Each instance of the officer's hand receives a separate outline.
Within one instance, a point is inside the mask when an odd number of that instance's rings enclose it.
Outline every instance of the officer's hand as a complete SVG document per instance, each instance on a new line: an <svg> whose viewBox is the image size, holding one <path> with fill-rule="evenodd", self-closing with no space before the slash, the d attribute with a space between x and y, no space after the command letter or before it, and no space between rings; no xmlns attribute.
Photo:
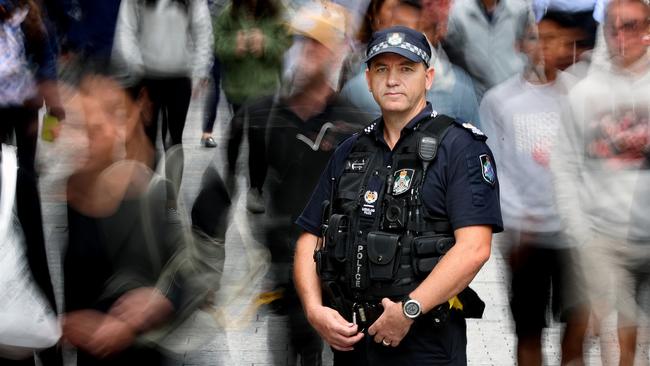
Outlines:
<svg viewBox="0 0 650 366"><path fill-rule="evenodd" d="M323 306L318 306L306 312L309 321L314 328L327 343L335 349L339 351L349 351L353 350L353 346L364 337L364 333L358 332L358 326L345 320L335 309Z"/></svg>
<svg viewBox="0 0 650 366"><path fill-rule="evenodd" d="M368 332L370 336L374 336L374 341L378 343L386 342L382 343L387 346L390 341L390 346L397 347L401 341L407 334L413 322L413 320L406 317L403 313L401 301L396 303L387 298L382 299L382 303L384 310L381 316L369 327Z"/></svg>

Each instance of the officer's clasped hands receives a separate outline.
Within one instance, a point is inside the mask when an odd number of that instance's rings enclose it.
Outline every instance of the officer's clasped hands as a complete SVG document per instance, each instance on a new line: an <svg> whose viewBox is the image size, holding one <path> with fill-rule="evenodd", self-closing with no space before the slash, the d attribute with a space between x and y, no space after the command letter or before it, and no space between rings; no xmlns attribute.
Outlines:
<svg viewBox="0 0 650 366"><path fill-rule="evenodd" d="M375 342L388 346L397 347L403 338L405 337L414 321L406 317L403 313L401 302L394 302L387 298L381 299L384 310L381 316L368 328L368 334L373 337Z"/></svg>

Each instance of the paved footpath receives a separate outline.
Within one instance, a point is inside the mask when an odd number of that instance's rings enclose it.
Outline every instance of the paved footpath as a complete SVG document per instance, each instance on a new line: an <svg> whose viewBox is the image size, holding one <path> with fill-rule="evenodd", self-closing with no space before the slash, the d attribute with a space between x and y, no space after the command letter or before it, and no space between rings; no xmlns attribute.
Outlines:
<svg viewBox="0 0 650 366"><path fill-rule="evenodd" d="M165 347L174 352L175 365L242 365L296 365L296 360L291 355L286 333L287 323L286 316L276 315L265 305L253 305L258 294L272 289L269 273L269 251L256 239L255 222L260 217L248 214L245 209L245 193L235 197L235 209L227 237L225 269L214 307L208 312L200 311L175 332L165 343ZM487 304L484 319L468 321L468 356L470 365L515 365L513 326L508 307L506 266L500 252L495 248L490 259L471 285ZM206 150L198 145L201 129L201 102L192 104L184 134L185 164L181 198L186 208L190 207L197 193L203 171L212 160L223 170L225 136L230 112L222 101L214 134L220 147ZM46 170L41 182L49 259L59 300L61 293L60 260L66 237L65 210L55 174L46 174L62 167L43 166ZM545 335L546 364L559 365L559 326L549 328ZM586 343L588 365L601 365L599 343L590 338ZM52 162L56 147L43 145L38 149L44 161ZM646 348L640 355L638 365L647 365L648 353ZM247 179L240 177L236 182L242 191ZM331 364L332 354L326 349L325 365ZM74 355L70 352L67 364L74 365ZM610 346L614 344L611 334L605 340ZM247 161L244 155L239 161Z"/></svg>

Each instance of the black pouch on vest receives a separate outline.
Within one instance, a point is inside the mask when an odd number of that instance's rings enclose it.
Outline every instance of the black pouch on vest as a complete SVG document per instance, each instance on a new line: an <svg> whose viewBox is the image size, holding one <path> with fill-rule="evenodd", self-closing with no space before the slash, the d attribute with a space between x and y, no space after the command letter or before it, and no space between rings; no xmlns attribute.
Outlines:
<svg viewBox="0 0 650 366"><path fill-rule="evenodd" d="M413 248L417 256L424 257L441 256L451 249L455 243L455 239L453 236L445 235L428 235L426 236L421 236L414 239L413 244Z"/></svg>
<svg viewBox="0 0 650 366"><path fill-rule="evenodd" d="M337 261L342 262L346 260L349 222L348 217L344 215L336 214L330 217L328 221L329 222L329 226L327 234L328 238L327 242L329 246L328 250L332 252L333 256Z"/></svg>
<svg viewBox="0 0 650 366"><path fill-rule="evenodd" d="M415 269L416 275L421 276L427 276L432 270L439 261L441 257L433 257L429 258L423 258L415 260Z"/></svg>
<svg viewBox="0 0 650 366"><path fill-rule="evenodd" d="M381 232L369 232L367 241L368 245L367 250L369 262L369 276L371 280L393 280L399 263L398 251L400 235Z"/></svg>

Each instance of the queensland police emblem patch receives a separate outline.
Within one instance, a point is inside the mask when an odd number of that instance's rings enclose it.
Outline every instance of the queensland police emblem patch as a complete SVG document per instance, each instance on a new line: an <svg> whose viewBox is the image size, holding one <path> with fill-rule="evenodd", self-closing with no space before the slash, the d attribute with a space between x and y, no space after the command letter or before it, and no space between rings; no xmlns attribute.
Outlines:
<svg viewBox="0 0 650 366"><path fill-rule="evenodd" d="M366 191L364 195L364 199L367 204L371 204L375 203L378 197L378 195L376 191Z"/></svg>
<svg viewBox="0 0 650 366"><path fill-rule="evenodd" d="M387 43L392 46L396 46L401 44L403 42L404 38L403 34L399 33L395 32L397 33L391 33L387 38Z"/></svg>
<svg viewBox="0 0 650 366"><path fill-rule="evenodd" d="M482 176L485 182L492 186L494 186L496 182L496 175L493 164L492 164L490 156L486 154L483 154L479 156L481 162Z"/></svg>
<svg viewBox="0 0 650 366"><path fill-rule="evenodd" d="M394 172L393 195L397 195L401 194L405 192L411 187L412 179L414 175L414 169L402 169Z"/></svg>

